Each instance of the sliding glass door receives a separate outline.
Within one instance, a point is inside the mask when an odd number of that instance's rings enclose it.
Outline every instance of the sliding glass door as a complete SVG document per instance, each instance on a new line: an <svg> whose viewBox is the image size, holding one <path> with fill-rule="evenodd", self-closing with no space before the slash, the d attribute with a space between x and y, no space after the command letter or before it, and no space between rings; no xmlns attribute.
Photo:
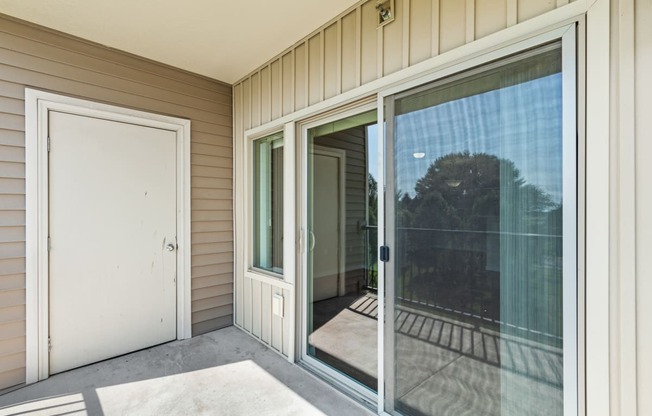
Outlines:
<svg viewBox="0 0 652 416"><path fill-rule="evenodd" d="M575 304L576 260L576 142L564 134L564 106L575 104L564 102L567 75L563 69L561 43L553 43L457 76L386 98L387 145L386 232L392 256L387 271L385 346L386 409L406 415L563 415L565 390L574 388L564 384L576 366L572 357L576 319L575 309L566 310L565 295Z"/></svg>
<svg viewBox="0 0 652 416"><path fill-rule="evenodd" d="M306 129L305 166L306 264L305 298L306 318L303 359L317 370L343 383L367 400L371 400L377 387L378 351L377 293L375 275L378 266L375 254L377 245L376 228L377 199L374 176L377 147L375 129L377 115L375 110L367 111L342 116L330 121L325 120L315 123Z"/></svg>
<svg viewBox="0 0 652 416"><path fill-rule="evenodd" d="M537 45L532 40L520 51L412 88L395 87L378 95L378 110L369 105L301 124L302 137L301 152L302 306L301 357L304 364L372 406L375 401L381 413L422 416L439 415L576 415L578 395L578 222L578 163L575 34L571 27L560 39L549 35Z"/></svg>

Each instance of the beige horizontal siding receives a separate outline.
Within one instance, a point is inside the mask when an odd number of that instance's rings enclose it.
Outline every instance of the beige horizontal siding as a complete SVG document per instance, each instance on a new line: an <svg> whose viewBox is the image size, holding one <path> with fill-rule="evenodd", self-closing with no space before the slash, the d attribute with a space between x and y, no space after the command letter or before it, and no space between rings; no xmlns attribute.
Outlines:
<svg viewBox="0 0 652 416"><path fill-rule="evenodd" d="M25 336L25 323L24 319L22 320L15 320L7 322L0 324L0 340L10 340L17 337L21 337Z"/></svg>
<svg viewBox="0 0 652 416"><path fill-rule="evenodd" d="M213 264L205 266L192 266L192 272L193 276L198 277L203 277L227 273L233 269L233 261L225 263L219 264Z"/></svg>
<svg viewBox="0 0 652 416"><path fill-rule="evenodd" d="M136 109L190 119L192 124L191 157L192 298L192 325L194 335L232 324L233 306L229 298L233 290L232 157L232 88L225 84L13 19L0 15L0 390L25 381L25 127L24 106L25 86Z"/></svg>
<svg viewBox="0 0 652 416"><path fill-rule="evenodd" d="M222 285L229 284L233 281L232 275L229 273L222 274L212 275L202 278L200 277L195 278L193 282L193 290L198 290L209 287L214 286L218 286Z"/></svg>
<svg viewBox="0 0 652 416"><path fill-rule="evenodd" d="M0 290L8 290L21 289L25 288L25 274L14 274L12 275L0 275Z"/></svg>
<svg viewBox="0 0 652 416"><path fill-rule="evenodd" d="M25 136L23 131L19 131L3 129L0 129L0 144L8 146L17 146L24 147Z"/></svg>
<svg viewBox="0 0 652 416"><path fill-rule="evenodd" d="M220 328L232 325L233 323L233 315L226 315L221 317L207 320L194 324L193 325L193 332L200 333L205 333L213 330L213 328Z"/></svg>

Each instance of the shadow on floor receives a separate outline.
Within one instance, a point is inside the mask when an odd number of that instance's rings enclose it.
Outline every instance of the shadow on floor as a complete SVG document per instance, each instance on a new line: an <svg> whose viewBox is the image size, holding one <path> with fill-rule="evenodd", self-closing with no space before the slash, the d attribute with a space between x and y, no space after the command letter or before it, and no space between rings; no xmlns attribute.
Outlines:
<svg viewBox="0 0 652 416"><path fill-rule="evenodd" d="M480 320L468 319L461 321L433 311L425 311L405 306L397 306L395 322L395 333L400 334L493 366L524 376L533 381L560 388L563 383L563 350L559 347L514 336L508 336L499 332L500 328L494 325L492 330ZM377 301L375 297L366 296L351 304L348 309L377 320Z"/></svg>
<svg viewBox="0 0 652 416"><path fill-rule="evenodd" d="M36 383L0 396L0 415L58 415L79 414L102 415L124 414L149 415L271 415L284 414L307 415L367 415L372 414L342 394L255 340L234 326L186 340L173 342L55 375L44 381Z"/></svg>

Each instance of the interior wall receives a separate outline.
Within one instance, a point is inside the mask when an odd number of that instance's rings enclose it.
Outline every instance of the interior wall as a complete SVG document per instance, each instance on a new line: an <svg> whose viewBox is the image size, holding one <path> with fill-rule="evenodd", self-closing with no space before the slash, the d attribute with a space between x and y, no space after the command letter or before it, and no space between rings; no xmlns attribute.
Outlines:
<svg viewBox="0 0 652 416"><path fill-rule="evenodd" d="M232 88L222 83L0 15L0 389L25 382L25 86L140 110L190 119L192 127L191 137L192 319L192 334L196 335L232 324L233 315L232 126Z"/></svg>
<svg viewBox="0 0 652 416"><path fill-rule="evenodd" d="M234 141L237 155L242 153L246 131L270 122L349 91L438 55L444 54L471 42L541 15L569 5L570 0L395 0L395 20L379 29L376 23L375 0L366 0L359 3L283 52L234 85ZM244 250L237 250L236 263L240 265L236 272L236 324L265 343L270 345L270 337L262 336L272 332L272 326L282 333L290 334L294 329L293 315L284 318L270 317L271 296L275 292L288 294L286 299L294 299L294 276L285 276L285 281L268 281L271 289L260 290L260 284L246 275ZM235 190L247 189L244 172L239 172L236 165ZM238 228L236 240L244 244L244 228ZM243 224L246 219L242 214L235 212L236 224ZM290 349L284 347L278 350L286 355Z"/></svg>

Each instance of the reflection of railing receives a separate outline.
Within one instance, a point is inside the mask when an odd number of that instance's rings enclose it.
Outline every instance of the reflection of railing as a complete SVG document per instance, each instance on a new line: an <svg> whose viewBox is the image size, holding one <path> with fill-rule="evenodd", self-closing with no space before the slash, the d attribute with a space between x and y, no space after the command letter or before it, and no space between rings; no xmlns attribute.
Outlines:
<svg viewBox="0 0 652 416"><path fill-rule="evenodd" d="M373 290L377 290L378 271L377 232L378 227L373 225L360 224L360 229L365 232L364 241L365 265L365 289Z"/></svg>
<svg viewBox="0 0 652 416"><path fill-rule="evenodd" d="M562 272L561 239L559 235L538 233L412 228L398 228L396 233L395 276L396 301L407 306L444 313L464 319L470 322L480 322L501 327L501 331L511 331L531 339L535 338L555 343L561 341L562 329Z"/></svg>
<svg viewBox="0 0 652 416"><path fill-rule="evenodd" d="M456 360L459 355L515 373L542 384L559 387L563 384L563 357L561 347L548 340L541 342L532 342L527 335L521 336L506 336L500 331L492 331L482 326L479 321L466 322L460 319L460 315L441 314L441 309L425 310L402 306L396 306L394 330L396 336L406 336L454 353L438 355L440 360ZM349 310L370 318L377 319L378 304L375 296L366 295L358 299L349 306ZM471 371L471 377L478 377L481 373Z"/></svg>

